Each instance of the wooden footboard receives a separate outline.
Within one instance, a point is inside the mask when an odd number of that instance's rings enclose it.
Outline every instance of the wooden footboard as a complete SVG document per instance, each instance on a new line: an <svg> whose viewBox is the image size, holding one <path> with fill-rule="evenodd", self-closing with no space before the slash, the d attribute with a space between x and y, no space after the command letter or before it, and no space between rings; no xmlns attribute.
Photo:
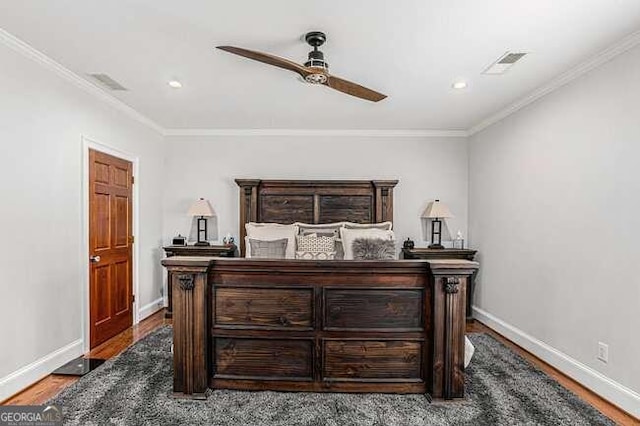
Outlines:
<svg viewBox="0 0 640 426"><path fill-rule="evenodd" d="M476 262L460 261L299 261L172 257L162 262L171 272L174 300L174 392L177 396L202 397L208 388L329 392L427 393L435 398L458 398L464 396L464 342L466 281L477 267Z"/></svg>

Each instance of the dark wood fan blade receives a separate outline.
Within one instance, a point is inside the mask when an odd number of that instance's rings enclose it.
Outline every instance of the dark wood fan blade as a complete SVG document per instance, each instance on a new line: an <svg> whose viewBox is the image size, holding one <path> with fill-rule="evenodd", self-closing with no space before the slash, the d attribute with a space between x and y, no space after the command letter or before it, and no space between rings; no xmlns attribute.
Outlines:
<svg viewBox="0 0 640 426"><path fill-rule="evenodd" d="M269 54L231 46L217 46L218 49L241 56L264 63L278 67L298 73L304 78L311 72L305 67L292 61Z"/></svg>
<svg viewBox="0 0 640 426"><path fill-rule="evenodd" d="M328 76L327 80L324 84L331 88L356 97L375 102L381 101L387 97L386 95L380 93L357 84L334 76Z"/></svg>

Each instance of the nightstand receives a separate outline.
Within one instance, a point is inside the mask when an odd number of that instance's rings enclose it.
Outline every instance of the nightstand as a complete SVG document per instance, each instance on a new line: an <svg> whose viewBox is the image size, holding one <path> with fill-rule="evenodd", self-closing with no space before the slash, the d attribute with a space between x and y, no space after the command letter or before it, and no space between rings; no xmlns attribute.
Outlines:
<svg viewBox="0 0 640 426"><path fill-rule="evenodd" d="M180 256L194 256L217 257L238 257L238 248L233 244L229 245L221 245L199 246L188 245L184 246L177 246L173 245L163 247L167 257ZM172 286L168 284L168 305L165 311L165 318L172 318ZM169 283L171 283L171 277L169 277Z"/></svg>
<svg viewBox="0 0 640 426"><path fill-rule="evenodd" d="M476 250L466 249L449 249L451 248L440 249L418 248L410 249L402 248L402 258L407 259L456 259L473 260L477 252ZM470 279L467 293L466 308L466 317L467 321L473 320L472 313L472 304L475 287L475 278L477 273L477 269L473 274Z"/></svg>

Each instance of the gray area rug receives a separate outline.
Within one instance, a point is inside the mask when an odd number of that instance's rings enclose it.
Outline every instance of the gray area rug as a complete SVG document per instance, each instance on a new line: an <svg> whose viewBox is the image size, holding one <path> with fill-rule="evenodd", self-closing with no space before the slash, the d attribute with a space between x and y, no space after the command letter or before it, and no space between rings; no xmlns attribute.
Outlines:
<svg viewBox="0 0 640 426"><path fill-rule="evenodd" d="M429 403L423 395L288 393L284 392L251 392L220 390L213 391L206 401L175 400L170 397L172 382L171 327L159 329L78 381L48 402L64 406L65 424L98 425L108 424L125 425L329 425L333 426L356 425L611 425L611 421L546 375L487 334L471 334L470 338L476 347L475 355L467 371L467 398L461 401Z"/></svg>

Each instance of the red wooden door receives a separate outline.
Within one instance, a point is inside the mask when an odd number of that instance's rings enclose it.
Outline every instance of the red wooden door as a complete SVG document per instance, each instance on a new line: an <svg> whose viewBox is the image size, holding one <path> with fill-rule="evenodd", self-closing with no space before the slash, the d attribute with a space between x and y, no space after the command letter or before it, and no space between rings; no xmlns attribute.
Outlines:
<svg viewBox="0 0 640 426"><path fill-rule="evenodd" d="M89 150L89 215L90 219L89 232L90 284L90 347L93 348L131 326L133 318L132 263L132 163L97 151Z"/></svg>

